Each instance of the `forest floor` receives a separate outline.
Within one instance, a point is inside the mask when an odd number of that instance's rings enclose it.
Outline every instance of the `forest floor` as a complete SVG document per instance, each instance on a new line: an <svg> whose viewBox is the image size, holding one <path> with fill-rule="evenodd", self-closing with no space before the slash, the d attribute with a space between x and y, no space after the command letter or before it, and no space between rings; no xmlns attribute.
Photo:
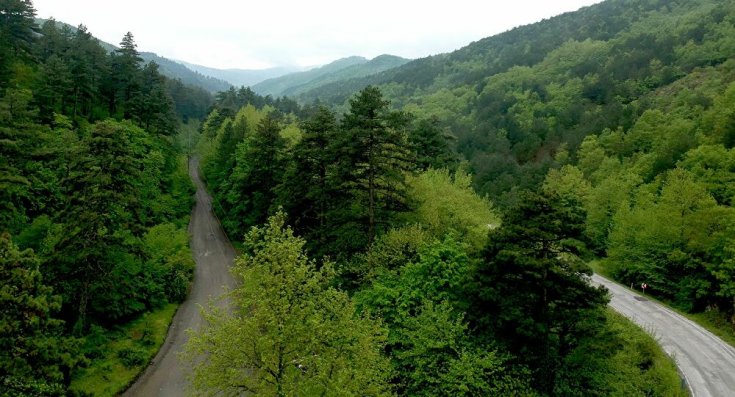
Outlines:
<svg viewBox="0 0 735 397"><path fill-rule="evenodd" d="M188 338L187 329L199 330L204 322L200 310L200 305L205 306L214 299L222 296L224 292L234 287L235 283L229 271L231 265L236 255L235 251L212 210L212 199L199 175L198 158L192 158L189 163L189 173L197 189L196 196L196 204L192 212L189 227L191 247L196 263L196 267L192 289L187 299L179 308L171 324L164 344L149 366L133 385L122 396L184 396L187 385L185 366L176 356L182 350ZM220 300L216 304L225 305L226 301Z"/></svg>
<svg viewBox="0 0 735 397"><path fill-rule="evenodd" d="M699 325L663 305L638 294L630 289L613 282L595 273L593 281L604 286L610 291L611 299L610 306L651 334L663 348L675 361L694 397L735 396L735 349Z"/></svg>

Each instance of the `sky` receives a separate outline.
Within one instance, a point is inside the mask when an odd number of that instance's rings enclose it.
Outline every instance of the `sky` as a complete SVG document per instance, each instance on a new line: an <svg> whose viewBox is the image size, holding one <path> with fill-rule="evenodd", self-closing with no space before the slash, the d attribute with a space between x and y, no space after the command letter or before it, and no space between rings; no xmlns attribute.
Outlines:
<svg viewBox="0 0 735 397"><path fill-rule="evenodd" d="M83 23L98 39L117 45L127 31L132 32L140 51L154 52L165 57L216 68L260 69L283 66L307 67L325 64L337 59L355 55L371 58L385 53L410 58L417 58L453 51L479 39L596 3L601 0L426 0L422 1L380 0L196 0L33 0L38 17L55 19L76 26Z"/></svg>

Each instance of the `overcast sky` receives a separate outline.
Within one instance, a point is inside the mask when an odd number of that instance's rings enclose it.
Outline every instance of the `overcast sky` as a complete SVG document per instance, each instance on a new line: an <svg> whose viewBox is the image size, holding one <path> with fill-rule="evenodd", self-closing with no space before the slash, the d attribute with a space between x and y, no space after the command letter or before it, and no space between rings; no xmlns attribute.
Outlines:
<svg viewBox="0 0 735 397"><path fill-rule="evenodd" d="M278 66L310 66L324 64L347 56L358 55L370 58L386 53L411 58L416 58L451 51L485 37L596 3L601 0L445 0L441 1L361 0L197 0L33 0L38 16L42 18L52 17L75 26L83 22L98 39L117 44L127 31L133 32L140 51L151 51L163 56L212 67L256 69Z"/></svg>

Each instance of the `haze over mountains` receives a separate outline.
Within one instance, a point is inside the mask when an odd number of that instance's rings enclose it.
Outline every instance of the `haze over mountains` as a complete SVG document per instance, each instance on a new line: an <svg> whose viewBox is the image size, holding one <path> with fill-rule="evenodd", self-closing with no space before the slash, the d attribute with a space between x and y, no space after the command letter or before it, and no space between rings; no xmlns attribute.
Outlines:
<svg viewBox="0 0 735 397"><path fill-rule="evenodd" d="M153 52L141 51L140 55L146 63L153 61L159 65L161 73L167 77L180 80L185 84L199 87L213 93L227 90L231 87L251 87L259 94L277 97L298 95L333 82L370 76L403 65L411 60L387 54L378 56L371 60L358 56L348 57L336 60L326 65L309 68L293 66L276 67L264 69L220 69L163 57ZM100 45L108 52L116 50L117 46L100 40ZM76 30L73 26L57 20L58 27ZM45 19L37 18L38 26L42 25Z"/></svg>

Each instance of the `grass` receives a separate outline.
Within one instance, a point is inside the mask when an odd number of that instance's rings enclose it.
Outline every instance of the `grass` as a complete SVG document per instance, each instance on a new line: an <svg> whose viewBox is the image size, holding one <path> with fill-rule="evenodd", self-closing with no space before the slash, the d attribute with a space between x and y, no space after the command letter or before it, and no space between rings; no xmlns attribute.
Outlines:
<svg viewBox="0 0 735 397"><path fill-rule="evenodd" d="M608 325L619 347L615 353L608 357L604 366L608 370L602 373L598 380L602 385L600 389L608 395L630 396L635 395L682 397L691 395L681 378L673 359L667 355L656 341L654 337L612 309L607 310Z"/></svg>
<svg viewBox="0 0 735 397"><path fill-rule="evenodd" d="M681 315L696 323L720 338L725 342L735 347L735 329L731 323L719 313L715 311L704 312L700 313L689 313L681 310L674 306L669 302L646 293L646 298L657 302L667 307ZM605 267L603 262L599 260L595 260L588 263L594 272L614 281L612 275ZM635 293L642 295L639 290L634 290Z"/></svg>
<svg viewBox="0 0 735 397"><path fill-rule="evenodd" d="M164 341L170 324L178 306L177 304L168 304L160 309L147 313L128 323L111 330L104 330L100 328L87 337L88 350L92 351L93 358L86 367L78 370L73 379L71 385L72 390L83 394L97 396L114 396L120 394L144 370L155 355Z"/></svg>

